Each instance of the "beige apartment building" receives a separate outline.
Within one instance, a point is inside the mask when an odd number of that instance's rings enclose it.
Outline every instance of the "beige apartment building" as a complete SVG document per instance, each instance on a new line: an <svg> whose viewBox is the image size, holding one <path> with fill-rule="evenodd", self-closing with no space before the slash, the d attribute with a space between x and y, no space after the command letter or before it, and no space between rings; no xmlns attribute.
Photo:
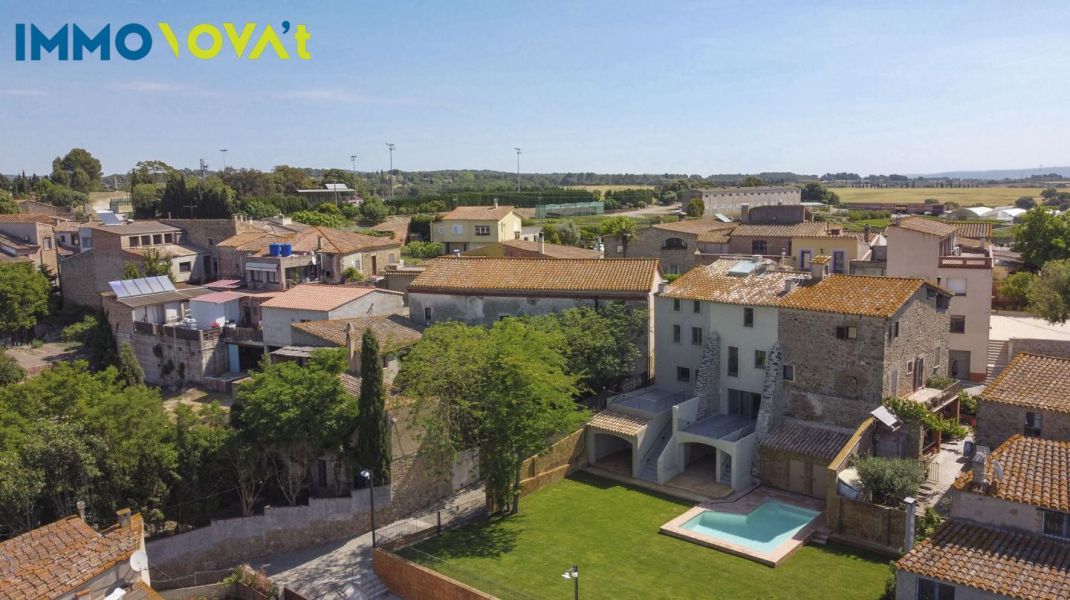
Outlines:
<svg viewBox="0 0 1070 600"><path fill-rule="evenodd" d="M950 348L947 372L953 377L975 381L984 381L986 375L992 291L992 260L991 249L988 245L961 244L957 238L958 228L954 225L920 217L909 217L886 228L884 235L887 239L887 275L898 277L921 277L954 293L948 311L950 318Z"/></svg>
<svg viewBox="0 0 1070 600"><path fill-rule="evenodd" d="M496 202L490 206L459 206L443 216L441 221L434 223L431 228L431 241L442 243L447 253L471 250L493 243L516 239L521 232L522 220L516 213L513 206L500 206Z"/></svg>

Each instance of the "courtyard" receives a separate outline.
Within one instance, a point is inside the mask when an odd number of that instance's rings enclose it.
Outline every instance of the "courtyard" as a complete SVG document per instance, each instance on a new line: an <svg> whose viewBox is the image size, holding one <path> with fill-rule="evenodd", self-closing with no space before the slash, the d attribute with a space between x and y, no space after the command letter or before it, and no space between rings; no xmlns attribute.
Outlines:
<svg viewBox="0 0 1070 600"><path fill-rule="evenodd" d="M573 564L579 565L581 598L792 598L842 598L877 599L881 594L889 574L888 559L841 546L804 546L776 568L657 533L660 526L694 506L689 502L677 500L581 472L521 499L518 515L476 523L447 533L400 552L405 557L449 572L451 576L480 588L480 581L493 581L536 597L557 598L570 597L572 583L561 576ZM428 553L443 562L430 561Z"/></svg>

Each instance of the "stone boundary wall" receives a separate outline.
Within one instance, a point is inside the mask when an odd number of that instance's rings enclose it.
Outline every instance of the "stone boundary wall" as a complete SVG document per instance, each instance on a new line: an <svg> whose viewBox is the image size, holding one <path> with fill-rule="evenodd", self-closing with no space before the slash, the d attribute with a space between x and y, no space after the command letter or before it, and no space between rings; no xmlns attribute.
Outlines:
<svg viewBox="0 0 1070 600"><path fill-rule="evenodd" d="M1019 353L1025 352L1055 357L1066 358L1070 357L1070 340L1058 340L1023 338L1013 338L1008 341L1008 357L1012 358Z"/></svg>
<svg viewBox="0 0 1070 600"><path fill-rule="evenodd" d="M146 549L153 574L162 579L172 579L195 572L222 569L244 562L251 562L275 553L295 550L324 543L358 536L370 530L370 493L366 490L352 490L350 497L336 498L310 498L308 505L273 507L265 507L263 514L229 519L213 520L209 526L147 542ZM375 488L376 519L380 523L390 522L393 513L389 486Z"/></svg>
<svg viewBox="0 0 1070 600"><path fill-rule="evenodd" d="M840 497L839 501L838 522L828 524L839 539L847 543L897 556L901 554L904 537L906 513L903 509L888 507Z"/></svg>
<svg viewBox="0 0 1070 600"><path fill-rule="evenodd" d="M529 458L522 463L521 470L521 483L522 495L528 494L552 483L559 481L570 474L587 466L588 462L588 454L586 448L586 426L553 444L545 454Z"/></svg>
<svg viewBox="0 0 1070 600"><path fill-rule="evenodd" d="M380 548L376 548L373 553L373 564L376 575L393 594L406 600L494 600L494 596L482 592L430 569L404 559Z"/></svg>

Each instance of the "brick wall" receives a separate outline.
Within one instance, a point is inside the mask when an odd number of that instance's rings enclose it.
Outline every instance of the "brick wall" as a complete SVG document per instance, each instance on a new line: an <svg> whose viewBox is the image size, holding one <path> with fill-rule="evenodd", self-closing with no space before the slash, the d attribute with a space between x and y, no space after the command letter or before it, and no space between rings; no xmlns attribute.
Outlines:
<svg viewBox="0 0 1070 600"><path fill-rule="evenodd" d="M404 559L392 553L376 548L373 553L374 572L393 594L406 600L494 600L494 597L445 576L430 569Z"/></svg>

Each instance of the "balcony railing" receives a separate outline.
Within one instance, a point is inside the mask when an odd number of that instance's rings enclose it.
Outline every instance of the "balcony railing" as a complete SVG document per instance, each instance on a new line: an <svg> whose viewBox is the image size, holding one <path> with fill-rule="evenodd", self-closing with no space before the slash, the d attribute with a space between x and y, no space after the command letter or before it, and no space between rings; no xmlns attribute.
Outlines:
<svg viewBox="0 0 1070 600"><path fill-rule="evenodd" d="M945 256L939 256L938 267L955 268L975 268L980 269L992 267L992 260L990 257L976 256L962 256L949 255Z"/></svg>
<svg viewBox="0 0 1070 600"><path fill-rule="evenodd" d="M176 339L199 342L216 340L220 338L220 328L215 328L207 330L202 330L171 324L160 324L138 321L133 321L133 329L136 334L158 336Z"/></svg>
<svg viewBox="0 0 1070 600"><path fill-rule="evenodd" d="M250 327L225 327L223 330L223 338L229 341L238 343L243 342L248 342L263 343L263 330Z"/></svg>

